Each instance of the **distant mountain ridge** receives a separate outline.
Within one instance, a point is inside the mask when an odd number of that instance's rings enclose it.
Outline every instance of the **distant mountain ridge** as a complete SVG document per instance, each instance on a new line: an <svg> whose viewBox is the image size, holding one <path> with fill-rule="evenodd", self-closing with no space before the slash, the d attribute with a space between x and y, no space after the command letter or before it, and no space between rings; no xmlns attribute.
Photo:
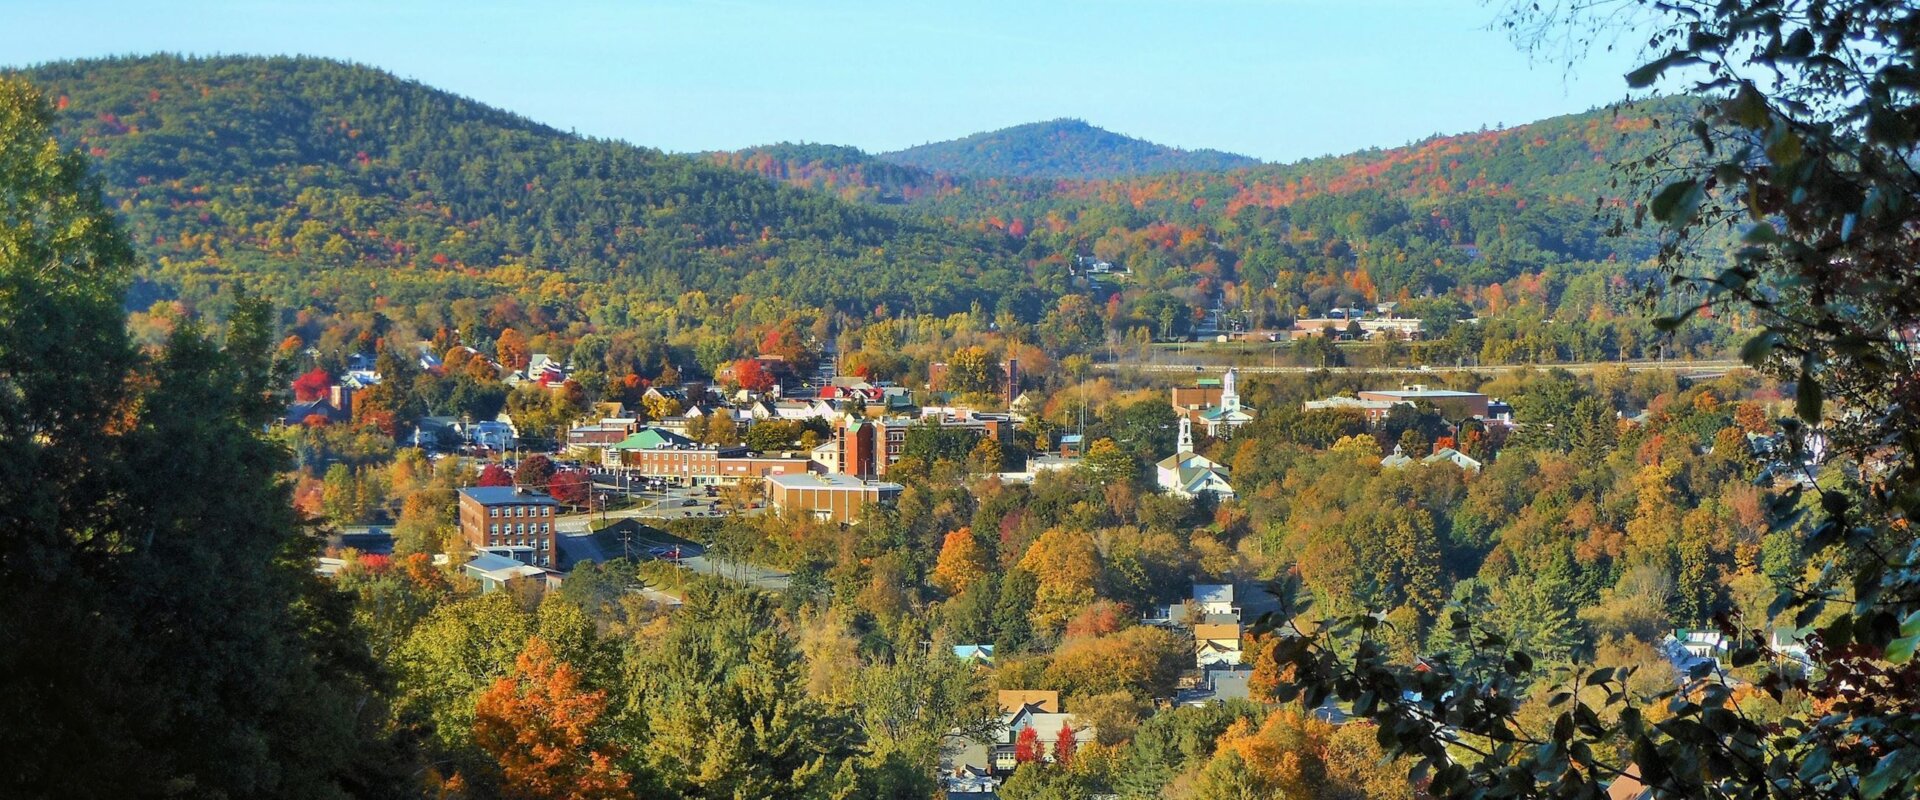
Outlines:
<svg viewBox="0 0 1920 800"><path fill-rule="evenodd" d="M1031 123L876 155L879 160L930 171L977 177L1095 179L1145 175L1170 172L1223 171L1262 164L1258 159L1211 149L1183 150L1108 131L1077 119L1066 118Z"/></svg>
<svg viewBox="0 0 1920 800"><path fill-rule="evenodd" d="M619 142L585 139L371 67L315 58L263 57L185 58L163 55L50 63L17 72L42 89L55 108L55 133L87 152L164 292L187 298L210 296L240 278L280 301L354 308L480 296L545 284L554 296L592 288L661 297L706 291L722 297L749 290L819 307L963 310L1023 282L1025 270L1004 241L792 188L708 163Z"/></svg>

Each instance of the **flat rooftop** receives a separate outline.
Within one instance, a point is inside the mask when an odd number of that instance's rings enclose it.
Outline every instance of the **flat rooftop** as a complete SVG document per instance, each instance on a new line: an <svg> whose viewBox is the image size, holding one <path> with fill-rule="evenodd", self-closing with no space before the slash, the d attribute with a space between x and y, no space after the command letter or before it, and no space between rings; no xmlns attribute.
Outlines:
<svg viewBox="0 0 1920 800"><path fill-rule="evenodd" d="M471 497L484 505L533 504L558 505L558 501L546 494L530 490L522 490L515 487L468 487L459 490L461 494Z"/></svg>
<svg viewBox="0 0 1920 800"><path fill-rule="evenodd" d="M847 491L865 490L869 489L898 491L904 489L902 485L889 482L864 480L844 474L798 473L768 476L765 480L790 490L797 489L823 489Z"/></svg>
<svg viewBox="0 0 1920 800"><path fill-rule="evenodd" d="M1400 389L1398 390L1368 390L1363 393L1368 394L1412 398L1415 397L1483 397L1482 393L1443 389Z"/></svg>

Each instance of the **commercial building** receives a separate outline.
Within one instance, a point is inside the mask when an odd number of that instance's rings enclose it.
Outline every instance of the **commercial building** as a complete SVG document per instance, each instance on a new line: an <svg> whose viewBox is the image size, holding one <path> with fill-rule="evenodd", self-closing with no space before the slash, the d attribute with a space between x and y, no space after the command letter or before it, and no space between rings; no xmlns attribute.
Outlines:
<svg viewBox="0 0 1920 800"><path fill-rule="evenodd" d="M847 416L836 429L825 454L816 451L816 460L833 467L830 471L866 478L882 476L904 454L909 433L917 425L932 425L969 431L980 437L991 437L999 441L1003 448L1011 447L1015 425L1011 417L1003 413L982 413L963 408L924 408L920 416L904 416L869 419Z"/></svg>
<svg viewBox="0 0 1920 800"><path fill-rule="evenodd" d="M631 474L681 485L706 485L733 484L747 478L764 478L772 475L804 473L817 468L807 455L798 453L767 454L753 453L743 446L702 445L673 432L658 428L642 428L607 450L606 466Z"/></svg>
<svg viewBox="0 0 1920 800"><path fill-rule="evenodd" d="M766 489L773 508L782 513L796 510L805 512L822 520L846 523L857 522L863 509L870 504L889 505L896 501L904 488L899 484L858 478L846 475L826 475L800 473L772 475L766 478Z"/></svg>
<svg viewBox="0 0 1920 800"><path fill-rule="evenodd" d="M1407 385L1398 390L1377 390L1356 392L1358 400L1378 403L1399 404L1431 404L1446 418L1456 420L1468 418L1484 418L1488 415L1489 397L1481 393L1431 388L1425 385ZM1385 416L1385 410L1376 411L1369 409L1370 419Z"/></svg>
<svg viewBox="0 0 1920 800"><path fill-rule="evenodd" d="M555 565L555 519L559 503L553 498L543 493L516 487L472 487L460 489L458 505L461 536L474 550L508 557L527 565L550 568Z"/></svg>

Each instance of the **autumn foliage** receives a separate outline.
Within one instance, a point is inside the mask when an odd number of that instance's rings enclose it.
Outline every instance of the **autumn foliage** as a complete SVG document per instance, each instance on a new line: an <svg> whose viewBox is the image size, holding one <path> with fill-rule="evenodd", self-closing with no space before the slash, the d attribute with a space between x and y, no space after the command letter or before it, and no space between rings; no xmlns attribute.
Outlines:
<svg viewBox="0 0 1920 800"><path fill-rule="evenodd" d="M591 497L592 487L591 473L584 469L572 468L557 471L549 482L549 492L557 501L570 506L585 506Z"/></svg>
<svg viewBox="0 0 1920 800"><path fill-rule="evenodd" d="M1054 758L1057 763L1064 765L1070 763L1076 751L1077 746L1075 733L1070 722L1063 722L1059 731L1054 750Z"/></svg>
<svg viewBox="0 0 1920 800"><path fill-rule="evenodd" d="M293 382L292 387L296 400L300 402L311 402L327 396L332 380L326 369L316 368L301 375Z"/></svg>
<svg viewBox="0 0 1920 800"><path fill-rule="evenodd" d="M498 464L487 464L480 472L476 482L478 487L508 487L514 484L513 475L504 468Z"/></svg>
<svg viewBox="0 0 1920 800"><path fill-rule="evenodd" d="M1039 741L1037 731L1031 727L1026 727L1016 736L1015 751L1015 759L1017 763L1031 763L1041 761L1044 755L1042 746Z"/></svg>
<svg viewBox="0 0 1920 800"><path fill-rule="evenodd" d="M531 800L597 800L632 797L625 774L614 764L618 753L596 741L594 728L606 710L605 692L582 690L580 677L572 666L556 658L547 642L537 637L529 639L511 674L495 682L477 701L474 740L500 767L503 797Z"/></svg>
<svg viewBox="0 0 1920 800"><path fill-rule="evenodd" d="M932 584L950 596L959 595L972 586L987 573L986 553L968 528L962 528L946 534L935 568L929 579Z"/></svg>

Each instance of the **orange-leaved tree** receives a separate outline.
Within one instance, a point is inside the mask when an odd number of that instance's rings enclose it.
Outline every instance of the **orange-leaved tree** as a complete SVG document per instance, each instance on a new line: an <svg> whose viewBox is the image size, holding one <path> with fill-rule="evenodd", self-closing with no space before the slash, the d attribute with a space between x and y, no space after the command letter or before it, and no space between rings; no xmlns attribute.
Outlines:
<svg viewBox="0 0 1920 800"><path fill-rule="evenodd" d="M937 588L951 596L962 594L986 575L986 554L969 528L964 527L946 534L935 567L929 581Z"/></svg>
<svg viewBox="0 0 1920 800"><path fill-rule="evenodd" d="M496 682L477 702L474 731L477 744L499 764L503 796L510 798L608 800L632 797L628 777L615 765L616 751L609 745L596 741L595 726L606 710L605 692L584 690L576 668L556 658L550 646L538 637L530 638L517 659L514 671Z"/></svg>

